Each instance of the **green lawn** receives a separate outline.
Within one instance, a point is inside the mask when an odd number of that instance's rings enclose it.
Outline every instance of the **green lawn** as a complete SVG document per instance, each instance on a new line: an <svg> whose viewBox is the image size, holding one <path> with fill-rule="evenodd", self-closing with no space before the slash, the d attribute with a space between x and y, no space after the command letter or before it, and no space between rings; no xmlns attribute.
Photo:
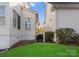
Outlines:
<svg viewBox="0 0 79 59"><path fill-rule="evenodd" d="M33 57L38 56L42 56L40 57L45 56L49 56L47 57L52 56L64 56L62 57L67 56L79 56L79 46L71 46L58 44L52 43L33 43L35 44L25 45L20 47L14 48L4 53L0 54L0 56L11 56L9 57L13 56L17 57L15 56L30 56L32 57L35 56Z"/></svg>

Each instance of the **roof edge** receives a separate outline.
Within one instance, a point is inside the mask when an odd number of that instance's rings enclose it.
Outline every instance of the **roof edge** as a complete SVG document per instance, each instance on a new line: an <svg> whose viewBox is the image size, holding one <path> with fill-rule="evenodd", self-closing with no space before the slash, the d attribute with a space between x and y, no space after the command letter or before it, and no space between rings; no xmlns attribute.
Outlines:
<svg viewBox="0 0 79 59"><path fill-rule="evenodd" d="M79 2L49 2L47 3L54 4L79 4Z"/></svg>

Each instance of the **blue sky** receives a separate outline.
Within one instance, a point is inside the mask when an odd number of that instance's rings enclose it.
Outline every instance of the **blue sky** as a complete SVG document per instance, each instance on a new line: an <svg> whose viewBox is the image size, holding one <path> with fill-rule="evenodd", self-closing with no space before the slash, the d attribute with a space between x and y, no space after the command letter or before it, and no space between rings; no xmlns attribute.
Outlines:
<svg viewBox="0 0 79 59"><path fill-rule="evenodd" d="M39 20L41 24L43 24L45 19L45 11L46 7L44 2L31 2L30 4L31 6L29 7L33 10L37 11L39 14Z"/></svg>

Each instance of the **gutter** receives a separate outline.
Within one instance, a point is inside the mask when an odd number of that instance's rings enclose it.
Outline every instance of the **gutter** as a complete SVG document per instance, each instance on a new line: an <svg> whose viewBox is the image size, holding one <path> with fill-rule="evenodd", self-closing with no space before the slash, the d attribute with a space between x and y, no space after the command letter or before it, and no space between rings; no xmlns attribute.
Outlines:
<svg viewBox="0 0 79 59"><path fill-rule="evenodd" d="M54 4L79 4L79 2L49 2L47 3Z"/></svg>

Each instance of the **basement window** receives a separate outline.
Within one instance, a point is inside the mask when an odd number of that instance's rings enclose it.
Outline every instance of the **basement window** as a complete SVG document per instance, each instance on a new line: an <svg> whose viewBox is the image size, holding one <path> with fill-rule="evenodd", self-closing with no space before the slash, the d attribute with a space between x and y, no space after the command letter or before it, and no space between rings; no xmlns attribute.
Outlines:
<svg viewBox="0 0 79 59"><path fill-rule="evenodd" d="M31 17L30 19L29 17L25 19L25 29L27 30L31 30Z"/></svg>

